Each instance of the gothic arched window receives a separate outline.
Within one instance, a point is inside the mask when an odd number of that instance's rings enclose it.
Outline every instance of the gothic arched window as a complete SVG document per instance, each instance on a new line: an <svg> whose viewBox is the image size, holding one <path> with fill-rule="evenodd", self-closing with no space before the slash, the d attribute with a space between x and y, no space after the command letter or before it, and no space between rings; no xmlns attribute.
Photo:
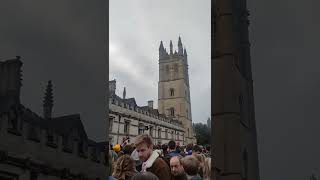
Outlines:
<svg viewBox="0 0 320 180"><path fill-rule="evenodd" d="M174 78L177 79L178 79L179 75L179 74L178 70L179 72L178 68L178 64L174 64L173 68L174 70Z"/></svg>
<svg viewBox="0 0 320 180"><path fill-rule="evenodd" d="M175 116L175 112L174 108L170 108L170 114L171 116Z"/></svg>
<svg viewBox="0 0 320 180"><path fill-rule="evenodd" d="M46 135L46 141L47 139L46 145L51 146L49 147L57 148L57 144L55 136L53 131L49 129L48 128Z"/></svg>
<svg viewBox="0 0 320 180"><path fill-rule="evenodd" d="M168 139L168 129L165 129L165 138Z"/></svg>
<svg viewBox="0 0 320 180"><path fill-rule="evenodd" d="M161 138L161 128L159 128L158 131L158 138Z"/></svg>
<svg viewBox="0 0 320 180"><path fill-rule="evenodd" d="M170 96L174 96L174 89L172 88L170 88Z"/></svg>
<svg viewBox="0 0 320 180"><path fill-rule="evenodd" d="M124 128L124 132L125 134L129 134L130 125L130 121L125 121Z"/></svg>
<svg viewBox="0 0 320 180"><path fill-rule="evenodd" d="M29 130L28 137L30 140L39 141L40 140L39 137L38 132L36 128L37 127L32 126L34 125L29 125Z"/></svg>
<svg viewBox="0 0 320 180"><path fill-rule="evenodd" d="M153 134L153 128L154 127L150 126L149 130L149 134L152 138Z"/></svg>
<svg viewBox="0 0 320 180"><path fill-rule="evenodd" d="M189 115L188 114L188 109L186 109L186 117L187 119Z"/></svg>
<svg viewBox="0 0 320 180"><path fill-rule="evenodd" d="M86 153L87 149L87 147L85 142L82 138L78 143L78 153L81 157L82 156Z"/></svg>
<svg viewBox="0 0 320 180"><path fill-rule="evenodd" d="M171 132L172 140L174 140L174 131Z"/></svg>
<svg viewBox="0 0 320 180"><path fill-rule="evenodd" d="M178 64L174 64L174 72L177 73L178 73Z"/></svg>
<svg viewBox="0 0 320 180"><path fill-rule="evenodd" d="M165 66L166 70L166 73L169 73L169 65L167 65Z"/></svg>
<svg viewBox="0 0 320 180"><path fill-rule="evenodd" d="M71 138L72 137L68 135L64 135L62 141L63 149L66 153L67 152L71 153L73 150L73 142Z"/></svg>
<svg viewBox="0 0 320 180"><path fill-rule="evenodd" d="M143 123L139 123L138 131L138 135L140 135L144 133L145 127Z"/></svg>
<svg viewBox="0 0 320 180"><path fill-rule="evenodd" d="M111 133L113 126L114 117L110 116L109 119L109 130Z"/></svg>

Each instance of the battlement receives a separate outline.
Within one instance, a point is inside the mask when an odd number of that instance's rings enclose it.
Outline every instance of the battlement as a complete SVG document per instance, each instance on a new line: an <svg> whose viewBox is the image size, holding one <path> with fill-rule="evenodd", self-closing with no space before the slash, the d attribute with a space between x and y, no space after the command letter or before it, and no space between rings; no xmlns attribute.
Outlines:
<svg viewBox="0 0 320 180"><path fill-rule="evenodd" d="M185 47L184 49L182 43L180 36L179 35L178 44L178 49L174 51L173 49L173 45L171 39L170 42L170 49L168 54L166 47L165 49L162 41L160 42L159 51L159 61L168 60L176 59L177 58L182 57L182 60L185 60L186 62L187 54Z"/></svg>

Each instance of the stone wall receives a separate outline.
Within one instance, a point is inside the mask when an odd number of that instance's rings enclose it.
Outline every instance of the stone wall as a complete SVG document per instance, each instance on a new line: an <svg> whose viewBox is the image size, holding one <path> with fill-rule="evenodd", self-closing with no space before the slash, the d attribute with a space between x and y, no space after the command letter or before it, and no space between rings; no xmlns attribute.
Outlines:
<svg viewBox="0 0 320 180"><path fill-rule="evenodd" d="M170 140L174 140L180 144L184 144L184 130L182 126L178 124L170 123L168 119L160 117L148 112L141 109L140 111L138 110L131 109L127 105L126 108L122 105L113 104L111 100L109 107L110 108L109 115L109 120L113 122L109 123L110 126L109 129L110 139L111 137L110 143L113 144L122 143L122 139L129 136L133 143L134 137L139 134L139 125L145 127L146 125L149 129L142 130L142 133L150 134L150 127L153 127L152 134L153 139L154 137L154 143L157 144L160 142L161 144L169 142ZM124 132L125 122L129 122L129 132L127 133ZM160 133L159 135L159 129L161 129ZM168 132L166 137L166 131ZM173 137L171 136L173 131Z"/></svg>
<svg viewBox="0 0 320 180"><path fill-rule="evenodd" d="M54 135L57 141L56 146L48 144L46 137L47 131L44 129L39 129L39 140L33 140L29 139L29 129L32 125L26 122L22 122L22 129L17 131L20 133L14 133L8 130L8 118L5 113L0 116L0 151L5 154L8 154L4 157L10 157L17 162L13 163L8 163L4 160L0 160L0 169L10 173L19 175L20 179L26 179L22 177L29 177L30 169L34 169L36 165L40 166L44 169L49 169L48 174L44 174L40 171L38 179L56 179L61 179L60 177L56 177L59 172L67 171L70 175L79 176L83 176L92 179L98 178L103 179L106 177L105 157L104 152L96 152L97 159L93 154L95 148L89 146L88 151L81 154L78 151L78 141L72 141L73 145L73 149L70 151L65 151L62 145L62 136L55 134ZM26 167L18 167L21 160L29 162Z"/></svg>

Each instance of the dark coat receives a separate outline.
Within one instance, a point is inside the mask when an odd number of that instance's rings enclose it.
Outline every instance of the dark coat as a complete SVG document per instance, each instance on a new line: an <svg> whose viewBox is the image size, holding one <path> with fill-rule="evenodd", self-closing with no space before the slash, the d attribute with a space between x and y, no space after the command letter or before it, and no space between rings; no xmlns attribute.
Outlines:
<svg viewBox="0 0 320 180"><path fill-rule="evenodd" d="M187 177L185 173L179 176L172 176L172 180L187 180Z"/></svg>
<svg viewBox="0 0 320 180"><path fill-rule="evenodd" d="M167 164L162 158L158 157L153 163L151 167L146 169L147 171L151 172L156 175L159 179L160 180L170 180L171 178L171 174L169 166Z"/></svg>

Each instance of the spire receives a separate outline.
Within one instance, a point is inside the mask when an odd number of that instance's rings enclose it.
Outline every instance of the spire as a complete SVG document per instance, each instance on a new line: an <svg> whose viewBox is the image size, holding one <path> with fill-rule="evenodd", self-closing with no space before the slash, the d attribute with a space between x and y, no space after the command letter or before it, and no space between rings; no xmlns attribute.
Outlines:
<svg viewBox="0 0 320 180"><path fill-rule="evenodd" d="M159 59L163 59L165 55L165 51L162 40L160 43L159 50Z"/></svg>
<svg viewBox="0 0 320 180"><path fill-rule="evenodd" d="M187 56L187 52L185 47L184 50L184 56Z"/></svg>
<svg viewBox="0 0 320 180"><path fill-rule="evenodd" d="M178 53L179 55L183 55L183 48L181 38L179 35L178 42Z"/></svg>
<svg viewBox="0 0 320 180"><path fill-rule="evenodd" d="M126 88L124 86L123 95L123 99L127 98L126 97Z"/></svg>
<svg viewBox="0 0 320 180"><path fill-rule="evenodd" d="M161 40L159 50L163 50L164 49L163 42Z"/></svg>
<svg viewBox="0 0 320 180"><path fill-rule="evenodd" d="M174 54L173 53L173 49L172 40L170 40L170 55Z"/></svg>
<svg viewBox="0 0 320 180"><path fill-rule="evenodd" d="M43 117L46 119L50 119L52 116L53 100L53 95L52 90L53 92L52 84L51 80L49 80L46 88L45 96L43 102Z"/></svg>

